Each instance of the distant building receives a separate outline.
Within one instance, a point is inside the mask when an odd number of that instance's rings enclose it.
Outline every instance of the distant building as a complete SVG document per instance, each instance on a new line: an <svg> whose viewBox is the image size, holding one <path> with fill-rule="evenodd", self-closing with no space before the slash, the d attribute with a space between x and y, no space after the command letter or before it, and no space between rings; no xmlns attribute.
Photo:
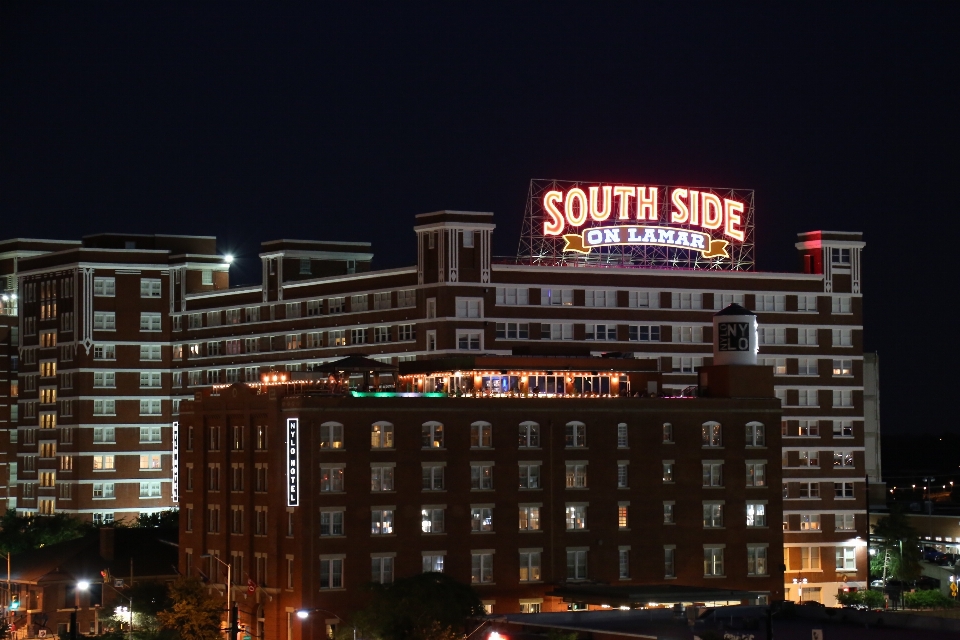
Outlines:
<svg viewBox="0 0 960 640"><path fill-rule="evenodd" d="M229 261L217 252L213 237L100 235L73 242L19 239L0 242L0 285L9 299L1 313L16 314L16 331L0 333L0 391L1 436L0 482L9 476L6 505L24 513L66 512L103 522L176 506L173 491L172 429L182 402L215 385L258 381L263 373L309 372L345 355L365 355L394 365L443 355L594 355L617 353L652 362L670 395L697 383L697 368L712 363L710 315L734 302L758 313L760 362L774 371L775 393L784 407L781 426L787 599L799 599L793 580L807 580L804 598L831 604L844 584L867 584L867 481L880 483L877 368L863 353L861 233L816 231L799 234L797 273L752 272L752 241L732 253L743 263L679 255L677 248L651 248L653 258L597 253L500 259L491 255L492 213L441 211L418 215L414 229L418 262L398 269L372 270L369 244L280 240L261 244L261 282L251 286L229 288ZM723 195L724 220L734 220L737 202ZM525 243L543 226L524 225ZM14 401L8 386L16 376L18 397ZM721 202L700 191L700 203ZM587 232L578 241L597 240ZM664 227L664 237L680 238Z"/></svg>
<svg viewBox="0 0 960 640"><path fill-rule="evenodd" d="M76 614L79 634L94 634L121 607L129 607L128 594L132 585L148 582L169 583L177 578L177 542L168 540L156 530L104 527L83 537L30 551L11 555L11 592L20 604L12 613L12 620L17 629L17 637L63 637L68 632L72 613ZM86 589L79 586L81 582L90 583Z"/></svg>

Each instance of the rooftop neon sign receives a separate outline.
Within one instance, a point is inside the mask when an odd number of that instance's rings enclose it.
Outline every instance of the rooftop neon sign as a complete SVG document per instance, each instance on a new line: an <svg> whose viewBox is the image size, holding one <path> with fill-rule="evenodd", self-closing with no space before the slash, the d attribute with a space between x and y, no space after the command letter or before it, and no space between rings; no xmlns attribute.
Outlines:
<svg viewBox="0 0 960 640"><path fill-rule="evenodd" d="M596 263L741 270L753 268L753 191L744 190L533 180L531 186L518 258L537 263Z"/></svg>
<svg viewBox="0 0 960 640"><path fill-rule="evenodd" d="M707 233L674 229L644 224L595 227L578 234L563 233L567 226L578 230L588 222L601 223L614 220L618 222L634 220L655 225L659 222L659 187L605 186L589 186L587 192L577 186L566 191L550 190L543 196L543 206L546 216L543 226L543 235L562 236L566 242L564 250L585 253L598 246L623 245L649 245L672 246L701 252L706 257L729 257L725 247L732 241L742 242L745 236L741 226L744 203L727 198L722 199L713 193L681 188L674 188L670 195L672 206L667 222L712 230L723 229L723 235L732 240L714 239Z"/></svg>

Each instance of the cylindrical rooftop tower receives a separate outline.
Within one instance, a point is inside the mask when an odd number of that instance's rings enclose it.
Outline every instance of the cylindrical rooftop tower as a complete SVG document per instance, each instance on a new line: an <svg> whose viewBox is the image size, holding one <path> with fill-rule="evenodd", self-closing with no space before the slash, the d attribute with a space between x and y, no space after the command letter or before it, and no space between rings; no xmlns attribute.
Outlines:
<svg viewBox="0 0 960 640"><path fill-rule="evenodd" d="M758 326L756 314L734 302L713 316L713 365L756 365L758 350Z"/></svg>

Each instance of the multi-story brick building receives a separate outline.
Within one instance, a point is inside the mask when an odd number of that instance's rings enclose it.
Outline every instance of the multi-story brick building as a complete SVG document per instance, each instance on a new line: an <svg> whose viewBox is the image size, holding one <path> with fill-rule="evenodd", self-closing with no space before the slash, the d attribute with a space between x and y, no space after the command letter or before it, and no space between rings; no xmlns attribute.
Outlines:
<svg viewBox="0 0 960 640"><path fill-rule="evenodd" d="M184 294L226 287L226 262L216 254L214 239L183 236L131 236L103 235L86 237L82 243L39 244L48 251L18 256L15 273L18 283L19 321L18 421L16 433L17 509L23 513L51 514L55 511L82 514L99 523L171 506L171 355L170 351L171 311ZM9 241L9 252L34 248L31 241Z"/></svg>
<svg viewBox="0 0 960 640"><path fill-rule="evenodd" d="M116 333L94 328L96 317L76 318L76 327L92 327L82 338L67 331L57 338L77 347L85 362L57 363L89 378L89 390L63 389L64 378L26 382L40 371L39 352L46 362L63 351L41 346L40 323L48 333L56 323L42 317L41 285L95 249L97 236L65 251L19 260L20 327L22 374L20 383L21 463L18 509L40 510L40 503L99 517L173 505L164 487L158 500L150 495L152 481L169 482L169 463L156 481L139 471L140 449L169 451L170 429L182 400L211 384L256 380L262 372L307 370L352 353L395 362L460 353L597 354L616 351L655 361L663 373L663 387L672 393L696 382L696 368L711 362L711 313L736 301L760 315L760 361L774 369L776 392L783 402L784 519L788 598L798 599L793 578L808 580L804 598L819 597L829 604L840 586L866 582L867 558L856 538L867 538L865 473L878 474L876 412L865 406L860 254L863 244L859 233L815 232L801 234L798 245L800 273L657 268L583 262L555 266L494 260L491 254L492 214L444 211L418 216L415 230L419 261L412 267L373 271L368 244L281 240L263 244L261 284L228 288L228 263L214 251L212 238L200 249L176 249L164 254L140 255L139 243L129 250L118 235L111 251L101 250L88 273L130 282L132 293L115 299L90 293L89 314L114 311L130 332L121 343ZM40 432L40 410L48 416L54 405L39 407L40 387L55 380L72 416L57 415L58 424L77 424L85 444L58 442L59 450L87 458L114 453L128 458L115 476L130 483L124 498L92 498L82 503L56 499L54 489L27 489L53 459L22 475L22 463L41 452L26 431ZM123 394L97 387L96 373L136 376L160 373L162 387L142 389L133 381ZM130 441L123 446L94 442L95 429L127 424ZM127 418L92 415L102 398L131 406ZM95 360L98 345L132 353L122 372L116 362ZM160 279L161 299L140 298L134 282L155 277ZM161 313L161 332L148 334L138 331L141 314ZM143 363L137 358L140 346L158 346L163 360ZM140 426L160 427L161 443L139 442ZM161 416L139 415L140 401L160 400ZM82 281L77 270L75 291L93 291L94 281ZM140 499L143 481L149 494Z"/></svg>
<svg viewBox="0 0 960 640"><path fill-rule="evenodd" d="M643 360L528 356L424 359L401 367L401 388L423 387L425 378L450 392L334 393L318 371L319 389L309 382L225 385L197 392L195 401L183 404L179 423L181 480L180 570L226 583L220 561L231 563L236 595L249 591L241 621L267 637L321 637L323 627L294 617L294 611L320 609L345 617L368 601L364 585L427 571L441 571L473 586L493 612L567 610L568 603L610 605L610 591L621 590L619 606L634 586L676 584L712 592L714 601L783 598L780 470L778 465L780 406L774 397L771 370L760 366L705 366L700 398L656 398L661 376ZM608 585L606 600L595 598L589 586Z"/></svg>

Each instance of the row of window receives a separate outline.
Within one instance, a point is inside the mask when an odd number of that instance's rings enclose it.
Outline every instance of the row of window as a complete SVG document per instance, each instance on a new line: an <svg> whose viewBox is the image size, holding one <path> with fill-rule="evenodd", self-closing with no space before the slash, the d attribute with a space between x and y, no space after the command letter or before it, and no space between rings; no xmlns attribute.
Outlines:
<svg viewBox="0 0 960 640"><path fill-rule="evenodd" d="M117 403L121 400L103 398L105 399L93 399L93 415L98 416L116 416ZM139 415L144 416L158 416L162 415L162 399L139 399Z"/></svg>
<svg viewBox="0 0 960 640"><path fill-rule="evenodd" d="M802 467L819 468L821 465L821 456L825 455L829 461L830 451L810 450L801 450L796 452L796 458L794 458L791 452L783 451L782 465L784 468L793 467ZM832 455L834 468L852 469L855 468L854 455L853 451L845 450L833 450Z"/></svg>
<svg viewBox="0 0 960 640"><path fill-rule="evenodd" d="M117 346L113 344L96 344L94 347L94 360L116 360L116 354ZM140 361L157 361L161 360L161 345L155 344L153 345L138 345L140 357Z"/></svg>
<svg viewBox="0 0 960 640"><path fill-rule="evenodd" d="M139 426L139 440L141 444L162 442L162 426ZM94 427L93 432L93 443L116 444L116 427ZM60 427L60 443L65 444L73 444L75 427ZM36 429L23 429L24 437L22 443L27 445L36 444ZM53 420L41 420L41 428L56 428L56 416L42 416L43 419L49 417ZM11 443L18 443L19 430L10 431ZM52 455L43 457L54 457Z"/></svg>
<svg viewBox="0 0 960 640"><path fill-rule="evenodd" d="M796 358L797 366L797 371L795 375L808 376L814 376L819 375L819 363L820 359L816 358ZM853 376L853 363L852 359L835 359L832 359L832 375L836 377L849 376ZM787 358L760 358L760 364L772 367L775 375L788 375Z"/></svg>
<svg viewBox="0 0 960 640"><path fill-rule="evenodd" d="M346 554L326 554L320 556L319 589L324 590L344 589ZM518 551L517 576L520 583L536 583L542 580L543 549L522 549ZM395 576L395 553L370 553L369 582L380 584L393 583ZM471 584L493 584L493 550L471 550ZM589 547L565 547L567 581L580 581L589 579L587 566ZM768 576L768 545L762 544L746 544L747 556L747 576ZM703 545L704 576L724 576L724 545ZM446 564L446 551L423 551L421 566L423 572L444 572ZM664 545L664 578L676 578L676 545ZM630 579L630 546L620 546L618 550L618 578ZM260 586L267 586L267 553L255 553L255 581ZM295 555L286 555L286 587L294 587ZM233 552L231 556L231 569L243 576L243 552ZM219 563L214 558L220 554L213 550L209 559L208 575L218 575ZM523 613L539 612L539 602L520 602ZM186 553L187 570L192 571L194 554L188 549ZM112 521L112 513L109 519L102 517L103 522Z"/></svg>
<svg viewBox="0 0 960 640"><path fill-rule="evenodd" d="M320 515L320 536L346 536L344 526L344 508L323 508ZM421 508L421 531L426 534L446 532L446 507L426 505ZM379 507L371 510L371 535L394 534L395 507ZM471 531L477 533L494 532L493 505L471 505L470 512ZM703 528L724 528L725 501L703 501L702 506ZM518 531L541 531L541 505L522 505L518 507ZM568 503L565 508L565 529L570 530L582 530L587 528L587 504ZM762 528L767 526L767 501L754 501L746 503L744 519L749 528ZM619 529L629 529L629 502L622 502L617 506L616 521ZM676 524L676 503L672 501L663 501L663 524ZM847 521L846 516L838 516L837 522L853 527L852 520ZM242 511L243 507L231 507Z"/></svg>
<svg viewBox="0 0 960 640"><path fill-rule="evenodd" d="M821 499L821 482L817 481L785 482L782 485L782 494L784 499ZM834 499L853 499L855 496L854 481L832 482L834 493Z"/></svg>
<svg viewBox="0 0 960 640"><path fill-rule="evenodd" d="M320 466L319 492L344 492L345 464L325 465ZM445 462L432 463L422 463L421 489L425 491L445 491ZM518 489L541 489L541 461L520 461L518 465ZM471 490L493 490L493 463L479 463L470 464ZM394 491L393 467L388 465L371 467L371 491ZM723 461L703 461L702 466L702 487L724 487ZM763 487L767 485L766 460L746 461L746 487ZM586 487L586 463L568 463L565 472L565 481L567 488L581 489ZM628 488L628 462L620 460L617 464L617 488ZM663 463L663 483L670 484L675 483L676 463L672 460L667 460Z"/></svg>
<svg viewBox="0 0 960 640"><path fill-rule="evenodd" d="M113 277L95 277L93 285L93 293L95 297L116 297L116 279ZM161 280L153 278L140 278L140 298L157 298L161 297ZM212 284L212 272L208 272L211 273L210 282L205 284Z"/></svg>
<svg viewBox="0 0 960 640"><path fill-rule="evenodd" d="M344 445L344 424L328 421L320 425L320 449L340 450ZM394 449L394 424L387 422L377 422L370 426L371 449ZM421 425L421 445L423 449L444 448L444 424L430 421ZM566 448L587 448L587 424L572 420L564 426L564 444ZM541 444L541 425L532 421L525 421L518 425L518 448L539 448ZM470 425L470 448L492 448L493 427L489 422L477 421ZM723 427L719 422L710 421L701 425L701 442L703 447L723 447ZM751 421L744 426L746 447L765 447L765 425ZM619 422L616 433L618 448L628 448L628 424ZM674 443L674 426L665 422L662 426L662 439L664 443ZM219 430L218 425L209 428Z"/></svg>
<svg viewBox="0 0 960 640"><path fill-rule="evenodd" d="M320 559L320 590L345 589L344 576L345 555L322 555ZM522 583L533 583L542 581L542 549L523 549L518 552L518 580ZM478 585L493 584L494 551L490 550L473 550L471 554L471 583ZM588 564L589 547L566 547L566 581L581 581L589 579ZM394 554L371 554L370 581L376 583L389 583L394 581ZM747 576L768 576L768 546L764 544L747 544ZM703 546L703 576L724 577L724 559L725 545ZM445 565L446 552L424 552L422 556L422 571L443 572ZM676 578L676 545L664 545L664 578ZM620 547L618 551L618 578L630 579L630 547ZM538 609L528 608L525 612L534 612Z"/></svg>
<svg viewBox="0 0 960 640"><path fill-rule="evenodd" d="M820 437L821 433L819 420L802 419L800 420L786 420L781 423L781 435L785 437ZM852 420L831 420L833 438L852 438L854 433Z"/></svg>
<svg viewBox="0 0 960 640"><path fill-rule="evenodd" d="M161 454L144 454L139 456L139 470L144 471L157 471L162 470ZM108 471L116 469L116 456L110 455L94 455L93 460L93 469L99 471ZM55 457L55 450L53 456L46 456L24 455L18 456L18 469L22 472L36 472L36 458L41 457ZM59 472L68 472L73 470L73 456L59 456ZM20 485L26 488L20 493L21 497L33 497L33 488L37 483L24 482ZM49 483L42 486L53 486L55 476L53 471L43 471L41 475L47 474L44 482Z"/></svg>
<svg viewBox="0 0 960 640"><path fill-rule="evenodd" d="M23 284L23 294L24 302L38 302L38 292L40 301L56 300L58 296L58 287L59 289L59 296L63 298L73 298L73 277L60 278L62 279L46 280L39 282L28 282ZM8 276L7 289L13 289L15 282L15 276Z"/></svg>
<svg viewBox="0 0 960 640"><path fill-rule="evenodd" d="M584 289L584 307L618 308L618 291L607 289ZM574 306L574 288L540 288L540 306ZM506 306L529 305L530 287L498 287L496 293L496 304ZM672 291L670 295L670 309L704 310L704 294L699 292L684 292ZM783 294L755 294L753 311L782 312L787 311L787 296ZM659 308L661 304L661 291L629 291L626 299L628 308ZM735 303L745 307L745 293L713 293L713 309L718 310ZM831 300L831 311L835 314L848 314L852 312L852 296L832 295ZM818 311L818 295L796 295L796 311L814 313Z"/></svg>
<svg viewBox="0 0 960 640"><path fill-rule="evenodd" d="M819 396L821 391L828 391L815 388L803 388L793 389L777 388L774 395L780 400L783 406L806 407L820 407L820 402ZM848 408L853 408L854 389L832 389L831 394L833 407Z"/></svg>
<svg viewBox="0 0 960 640"><path fill-rule="evenodd" d="M823 531L821 514L808 514L799 514L799 531ZM835 531L856 531L855 518L855 514L851 513L845 513L843 514L834 514L833 518ZM788 514L784 514L783 519L783 531L798 531L791 527L791 518Z"/></svg>
<svg viewBox="0 0 960 640"><path fill-rule="evenodd" d="M93 499L112 499L116 498L116 483L109 482L92 484ZM139 498L160 498L162 494L161 482L139 482Z"/></svg>
<svg viewBox="0 0 960 640"><path fill-rule="evenodd" d="M821 547L815 546L805 546L800 548L800 553L786 554L788 571L822 571L821 554ZM834 568L838 571L856 571L856 547L835 547L833 552L835 560ZM829 550L829 546L824 548Z"/></svg>
<svg viewBox="0 0 960 640"><path fill-rule="evenodd" d="M243 425L234 425L227 430L219 425L212 425L207 428L205 436L206 440L203 444L211 451L221 450L221 433L227 432L231 449L239 451L245 449L247 428ZM263 451L267 449L268 430L266 425L252 425L253 443L256 451ZM192 425L188 425L185 430L185 442L186 450L194 451L194 436L195 430Z"/></svg>
<svg viewBox="0 0 960 640"><path fill-rule="evenodd" d="M396 291L396 303L393 299L394 292L382 292L349 296L349 309L347 305L348 297L335 297L280 303L270 307L270 320L276 319L275 306L282 306L286 319L292 319L350 312L373 310L384 310L392 308L407 308L416 306L416 289ZM191 313L186 315L189 329L235 324L257 322L261 321L261 306L250 306L249 307ZM182 330L182 316L174 316L174 331Z"/></svg>
<svg viewBox="0 0 960 640"><path fill-rule="evenodd" d="M797 327L797 342L788 344L786 337L787 327L758 327L758 340L760 345L780 345L793 344L809 346L817 346L819 342L819 329L814 327ZM831 347L852 347L852 329L840 328L831 330Z"/></svg>
<svg viewBox="0 0 960 640"><path fill-rule="evenodd" d="M176 360L182 359L187 352L192 357L231 355L300 349L304 348L308 349L374 343L399 342L416 340L416 330L413 324L391 326L379 326L346 330L330 330L323 332L312 332L219 341L210 341L205 343L173 344L172 358Z"/></svg>

